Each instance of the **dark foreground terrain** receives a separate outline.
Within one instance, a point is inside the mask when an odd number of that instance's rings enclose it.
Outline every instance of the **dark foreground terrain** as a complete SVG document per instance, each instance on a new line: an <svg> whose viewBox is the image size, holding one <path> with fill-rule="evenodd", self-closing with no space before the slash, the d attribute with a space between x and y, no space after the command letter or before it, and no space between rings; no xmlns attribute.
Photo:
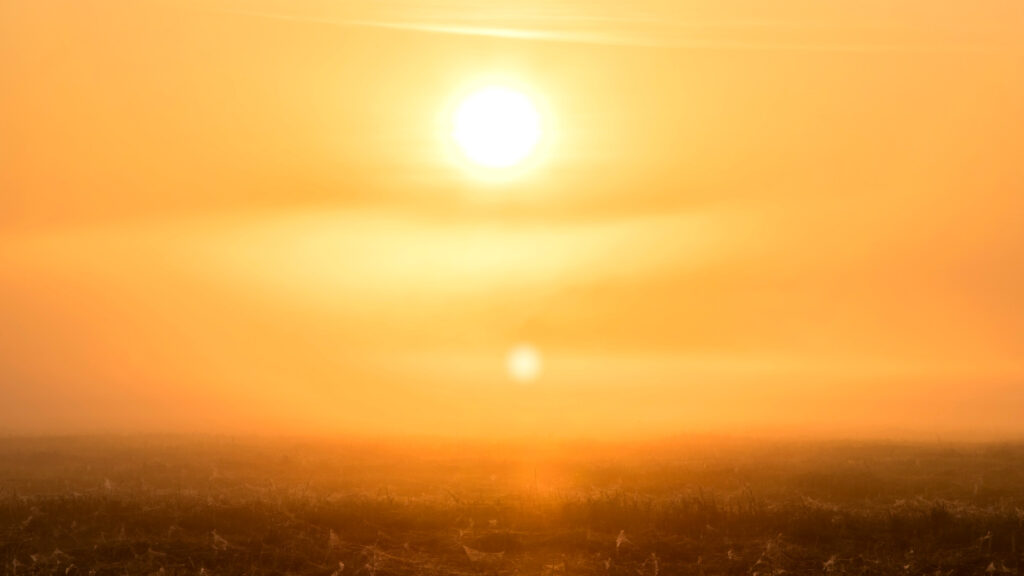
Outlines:
<svg viewBox="0 0 1024 576"><path fill-rule="evenodd" d="M380 444L214 438L151 438L102 438L0 439L0 573L7 575L263 574L362 575L413 574L647 575L918 574L1020 574L1024 532L1024 445L840 443L759 443L706 439L643 446L537 445Z"/></svg>

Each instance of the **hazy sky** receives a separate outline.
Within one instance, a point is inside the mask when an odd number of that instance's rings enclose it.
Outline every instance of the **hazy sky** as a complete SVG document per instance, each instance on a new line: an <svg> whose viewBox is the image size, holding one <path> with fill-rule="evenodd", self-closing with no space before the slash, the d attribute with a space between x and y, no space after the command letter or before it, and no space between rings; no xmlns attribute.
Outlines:
<svg viewBox="0 0 1024 576"><path fill-rule="evenodd" d="M787 429L844 433L1024 432L1024 5L1019 2L825 1L633 2L435 2L0 0L0 431L200 430L518 435L629 435L701 430ZM443 123L465 87L494 80L518 85L543 107L548 142L533 165L503 182L483 181L455 159ZM504 355L524 341L543 354L542 375L525 386L507 377Z"/></svg>

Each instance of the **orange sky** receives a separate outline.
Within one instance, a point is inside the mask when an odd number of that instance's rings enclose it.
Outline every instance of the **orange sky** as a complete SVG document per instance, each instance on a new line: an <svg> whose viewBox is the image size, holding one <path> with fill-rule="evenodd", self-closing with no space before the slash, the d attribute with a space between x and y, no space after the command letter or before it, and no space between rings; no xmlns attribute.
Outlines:
<svg viewBox="0 0 1024 576"><path fill-rule="evenodd" d="M1015 1L941 4L910 0L845 3L788 0L709 2L490 2L484 10L467 2L186 1L0 2L0 431L161 430L621 436L701 430L810 430L825 433L1024 433L1024 5ZM535 165L502 183L481 180L454 161L438 126L464 87L491 78L523 85L545 108L552 140ZM504 357L519 342L531 342L544 356L543 374L528 386L508 379Z"/></svg>

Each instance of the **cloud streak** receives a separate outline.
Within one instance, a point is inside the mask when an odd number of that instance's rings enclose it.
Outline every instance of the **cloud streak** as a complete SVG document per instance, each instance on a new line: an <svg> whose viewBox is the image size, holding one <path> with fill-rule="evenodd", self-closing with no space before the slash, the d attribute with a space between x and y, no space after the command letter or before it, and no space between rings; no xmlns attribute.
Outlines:
<svg viewBox="0 0 1024 576"><path fill-rule="evenodd" d="M219 13L292 22L356 28L366 28L462 36L476 36L517 40L627 47L751 52L932 53L992 54L1013 51L1014 47L1001 43L954 40L944 41L855 41L847 37L862 35L878 36L880 32L899 37L900 27L845 26L776 21L697 22L662 20L650 18L568 16L524 18L477 17L381 18L370 15L363 17L333 17L259 10L217 9ZM836 38L830 41L800 37L825 35ZM768 32L773 38L763 38Z"/></svg>

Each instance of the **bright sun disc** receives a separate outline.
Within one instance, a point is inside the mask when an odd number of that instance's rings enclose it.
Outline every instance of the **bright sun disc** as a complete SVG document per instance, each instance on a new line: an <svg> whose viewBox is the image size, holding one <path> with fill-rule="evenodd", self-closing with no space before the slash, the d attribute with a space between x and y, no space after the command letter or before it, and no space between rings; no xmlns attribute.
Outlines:
<svg viewBox="0 0 1024 576"><path fill-rule="evenodd" d="M453 119L452 137L465 156L474 163L487 168L508 168L519 164L531 155L541 138L541 119L536 107L525 94L503 86L488 86L470 94L457 107Z"/></svg>

